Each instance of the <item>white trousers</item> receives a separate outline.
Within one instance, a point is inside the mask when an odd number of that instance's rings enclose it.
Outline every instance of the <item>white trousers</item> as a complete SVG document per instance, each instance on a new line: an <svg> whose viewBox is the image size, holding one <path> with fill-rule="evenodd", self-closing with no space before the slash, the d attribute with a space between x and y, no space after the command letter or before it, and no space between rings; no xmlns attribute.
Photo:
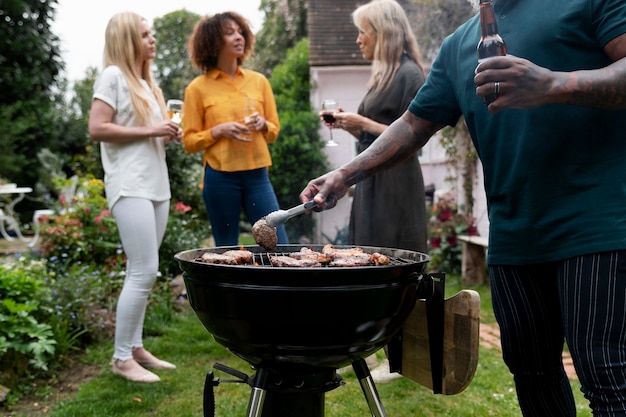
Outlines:
<svg viewBox="0 0 626 417"><path fill-rule="evenodd" d="M166 230L169 208L169 200L161 202L155 202L147 199L130 197L123 197L112 207L112 213L116 220L124 252L127 258L126 275L123 287L118 300L116 316L114 359L125 360L132 358L132 348L143 347L143 327L148 297L157 277L159 260L159 248Z"/></svg>

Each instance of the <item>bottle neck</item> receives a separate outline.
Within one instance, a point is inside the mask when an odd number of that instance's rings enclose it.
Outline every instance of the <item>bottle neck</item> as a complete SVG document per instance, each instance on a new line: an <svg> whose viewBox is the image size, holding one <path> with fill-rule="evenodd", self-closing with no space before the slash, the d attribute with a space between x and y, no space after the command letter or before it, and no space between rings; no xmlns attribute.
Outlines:
<svg viewBox="0 0 626 417"><path fill-rule="evenodd" d="M480 0L480 19L481 33L483 37L498 34L498 29L497 25L495 12L491 0Z"/></svg>

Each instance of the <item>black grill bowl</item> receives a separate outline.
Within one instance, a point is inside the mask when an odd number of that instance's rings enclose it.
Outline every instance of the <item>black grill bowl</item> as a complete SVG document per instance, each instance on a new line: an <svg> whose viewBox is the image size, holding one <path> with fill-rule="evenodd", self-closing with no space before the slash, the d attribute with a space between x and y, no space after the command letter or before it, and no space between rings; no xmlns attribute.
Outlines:
<svg viewBox="0 0 626 417"><path fill-rule="evenodd" d="M222 247L207 249L194 249L180 252L174 255L182 270L190 304L203 325L218 343L253 365L269 369L292 368L297 365L340 368L359 358L364 358L387 344L404 323L416 301L419 278L430 258L423 253L387 248L361 247L367 253L380 252L392 258L391 265L342 268L275 268L271 266L232 266L212 264L195 261L206 252L220 253L233 249L245 249L255 253L255 258L268 260L258 246L244 247ZM279 245L275 252L284 253L299 251L302 245ZM311 249L321 251L322 245L311 245ZM340 249L348 246L335 246Z"/></svg>

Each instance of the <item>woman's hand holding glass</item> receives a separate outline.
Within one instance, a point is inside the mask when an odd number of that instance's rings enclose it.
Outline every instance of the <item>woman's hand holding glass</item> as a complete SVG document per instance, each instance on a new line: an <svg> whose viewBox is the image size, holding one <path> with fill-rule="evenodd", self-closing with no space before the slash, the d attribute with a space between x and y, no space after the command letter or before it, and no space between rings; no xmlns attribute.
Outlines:
<svg viewBox="0 0 626 417"><path fill-rule="evenodd" d="M330 139L327 141L325 146L329 147L340 145L333 139L332 130L336 122L334 115L335 112L339 111L339 107L337 102L332 99L327 99L322 102L321 108L320 115L325 125L328 127L329 131Z"/></svg>
<svg viewBox="0 0 626 417"><path fill-rule="evenodd" d="M260 115L256 108L256 99L249 97L244 98L243 115L243 123L247 131L241 134L245 137L238 140L243 140L250 141L252 140L251 136L252 132L265 130L267 128L266 119Z"/></svg>
<svg viewBox="0 0 626 417"><path fill-rule="evenodd" d="M266 122L264 118L259 114L256 108L256 99L247 96L244 100L243 114L244 118L244 123L250 132L255 131L263 130L266 126Z"/></svg>
<svg viewBox="0 0 626 417"><path fill-rule="evenodd" d="M163 143L166 144L173 141L176 142L181 142L182 138L183 132L178 123L177 123L169 119L165 119L154 126L154 131L153 136L159 136L163 137Z"/></svg>

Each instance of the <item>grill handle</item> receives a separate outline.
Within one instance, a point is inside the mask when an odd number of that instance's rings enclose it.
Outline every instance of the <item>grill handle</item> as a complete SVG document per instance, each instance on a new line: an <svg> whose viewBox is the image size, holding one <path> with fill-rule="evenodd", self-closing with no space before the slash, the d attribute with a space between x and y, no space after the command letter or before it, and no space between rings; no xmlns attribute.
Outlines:
<svg viewBox="0 0 626 417"><path fill-rule="evenodd" d="M426 307L428 328L430 356L432 377L433 389L433 394L441 394L443 387L443 362L444 340L444 302L445 274L441 273L432 273L431 277L433 285L433 294L430 298L426 300Z"/></svg>
<svg viewBox="0 0 626 417"><path fill-rule="evenodd" d="M444 340L444 307L445 285L445 273L432 273L418 276L418 282L417 299L425 299L426 303L426 310L431 368L432 381L434 394L441 394L443 389L443 362ZM393 337L386 347L389 362L390 372L402 373L402 331L401 331Z"/></svg>

